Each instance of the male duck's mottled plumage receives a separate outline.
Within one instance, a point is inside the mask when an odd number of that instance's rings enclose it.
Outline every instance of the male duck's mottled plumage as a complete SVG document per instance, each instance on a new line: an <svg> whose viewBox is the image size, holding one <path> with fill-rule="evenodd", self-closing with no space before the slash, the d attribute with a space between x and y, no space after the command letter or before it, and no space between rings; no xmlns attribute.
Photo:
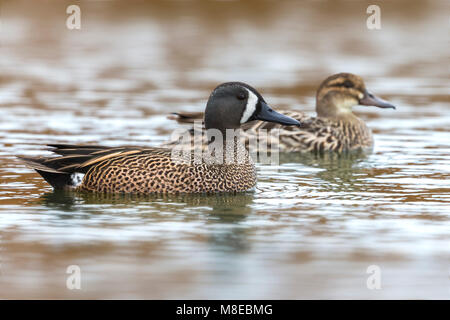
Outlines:
<svg viewBox="0 0 450 320"><path fill-rule="evenodd" d="M90 191L112 193L171 193L184 192L188 193L207 192L245 191L251 189L256 184L256 172L253 164L248 161L241 164L229 165L185 164L174 161L171 157L171 150L162 148L140 148L132 147L116 148L69 145L50 145L55 153L62 155L62 157L35 159L23 159L55 188L76 188L81 191Z"/></svg>
<svg viewBox="0 0 450 320"><path fill-rule="evenodd" d="M363 80L358 76L347 73L340 73L331 76L324 80L316 92L316 107L317 117L310 117L301 112L291 111L279 111L283 114L297 120L302 123L302 127L287 127L280 124L257 122L247 124L242 128L246 130L243 135L248 139L253 136L257 136L260 129L270 130L275 128L280 130L278 135L280 152L322 152L326 151L343 152L371 148L373 144L371 131L362 120L352 113L352 107L358 105L376 106L382 108L395 108L393 105L369 93L365 87ZM201 112L195 113L177 113L169 117L176 120L180 123L193 123L203 117ZM177 142L169 142L167 146L174 146ZM267 136L258 136L259 139L267 139ZM196 132L192 128L191 133Z"/></svg>
<svg viewBox="0 0 450 320"><path fill-rule="evenodd" d="M244 152L244 161L228 163L206 163L204 159L198 163L192 162L185 163L174 157L171 149L157 148L125 147L115 148L100 146L87 146L52 144L52 151L61 156L46 158L22 158L28 165L34 169L50 184L56 189L74 189L82 191L88 191L112 193L138 193L142 194L157 193L194 193L217 192L237 192L251 190L256 185L256 171L253 163L244 148L234 150L236 157L239 152ZM243 83L233 82L220 85L212 92L206 107L206 127L224 132L228 129L237 129L244 123L258 119L269 121L274 121L287 125L300 125L299 122L273 111L255 89Z"/></svg>

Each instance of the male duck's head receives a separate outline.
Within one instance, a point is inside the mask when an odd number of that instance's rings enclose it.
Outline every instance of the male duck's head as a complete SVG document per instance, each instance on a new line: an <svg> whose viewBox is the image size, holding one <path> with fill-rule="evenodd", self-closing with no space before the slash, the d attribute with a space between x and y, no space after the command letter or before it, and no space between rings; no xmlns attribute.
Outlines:
<svg viewBox="0 0 450 320"><path fill-rule="evenodd" d="M366 89L364 82L360 76L348 73L340 73L331 76L324 80L317 91L316 100L316 110L319 117L335 117L344 116L352 113L352 107L357 105L374 106L381 108L390 108L395 109L395 106L375 96Z"/></svg>
<svg viewBox="0 0 450 320"><path fill-rule="evenodd" d="M205 112L205 129L217 129L225 133L225 129L236 129L248 122L255 120L260 120L269 122L273 122L285 125L295 125L300 126L300 122L277 112L270 108L261 95L253 88L245 83L237 82L228 82L220 85L214 89L208 100Z"/></svg>

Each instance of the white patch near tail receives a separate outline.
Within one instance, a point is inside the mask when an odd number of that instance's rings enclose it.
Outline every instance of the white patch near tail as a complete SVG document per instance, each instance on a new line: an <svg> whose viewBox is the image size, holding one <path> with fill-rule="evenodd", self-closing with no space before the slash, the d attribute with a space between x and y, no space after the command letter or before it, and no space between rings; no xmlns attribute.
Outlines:
<svg viewBox="0 0 450 320"><path fill-rule="evenodd" d="M71 175L72 186L74 187L78 187L82 182L85 175L86 174L80 173L74 173L72 174Z"/></svg>
<svg viewBox="0 0 450 320"><path fill-rule="evenodd" d="M247 104L243 114L240 121L241 124L246 123L248 120L254 113L256 109L256 106L258 102L258 98L254 93L247 89L245 90L247 90L249 94L248 95Z"/></svg>

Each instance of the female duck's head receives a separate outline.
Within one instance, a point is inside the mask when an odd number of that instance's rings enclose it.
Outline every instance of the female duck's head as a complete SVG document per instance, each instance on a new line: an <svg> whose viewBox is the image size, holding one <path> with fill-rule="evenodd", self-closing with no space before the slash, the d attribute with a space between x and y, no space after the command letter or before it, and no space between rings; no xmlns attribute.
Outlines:
<svg viewBox="0 0 450 320"><path fill-rule="evenodd" d="M253 88L245 83L237 82L228 82L220 85L214 89L208 100L205 112L205 129L215 129L219 130L224 134L227 129L238 129L241 125L254 120L260 120L269 122L273 122L285 125L293 125L300 126L300 122L296 120L281 114L269 107L261 95Z"/></svg>
<svg viewBox="0 0 450 320"><path fill-rule="evenodd" d="M395 109L395 106L371 94L366 88L362 78L356 75L348 73L340 73L331 76L324 80L317 91L316 100L316 110L319 117L333 117L344 116L352 114L352 107L357 105L374 106L381 108L390 108Z"/></svg>

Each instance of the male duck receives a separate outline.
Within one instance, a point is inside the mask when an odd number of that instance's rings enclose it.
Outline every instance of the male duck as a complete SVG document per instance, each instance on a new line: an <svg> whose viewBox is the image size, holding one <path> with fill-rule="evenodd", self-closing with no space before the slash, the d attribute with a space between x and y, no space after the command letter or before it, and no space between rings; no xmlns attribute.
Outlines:
<svg viewBox="0 0 450 320"><path fill-rule="evenodd" d="M316 99L316 117L310 117L301 112L291 111L279 111L283 114L302 122L302 127L287 127L283 125L266 123L258 121L245 125L245 139L257 135L260 129L270 130L275 128L279 129L279 149L283 152L322 152L326 151L343 152L372 148L373 142L371 131L364 122L352 112L352 107L357 105L374 106L381 108L391 108L395 110L395 106L373 95L367 90L361 77L348 73L340 73L331 76L324 80L317 90ZM202 118L202 113L176 113L168 118L176 120L180 123L191 123ZM176 142L169 142L166 146L174 146Z"/></svg>
<svg viewBox="0 0 450 320"><path fill-rule="evenodd" d="M244 157L244 161L227 163L207 163L203 160L198 163L192 162L184 163L172 158L172 149L129 147L113 148L101 146L87 146L52 144L52 151L62 156L46 158L22 158L30 167L34 169L51 185L56 189L75 189L81 191L88 191L108 193L138 193L142 194L159 193L198 193L221 192L239 192L253 189L256 183L256 172L255 167L249 156ZM285 125L301 125L298 121L273 111L255 89L246 84L237 82L220 84L210 95L205 111L205 129L215 129L222 133L229 129L238 129L241 125L253 120L270 121ZM233 152L243 152L247 155L245 148L237 149ZM223 141L226 143L226 134Z"/></svg>

